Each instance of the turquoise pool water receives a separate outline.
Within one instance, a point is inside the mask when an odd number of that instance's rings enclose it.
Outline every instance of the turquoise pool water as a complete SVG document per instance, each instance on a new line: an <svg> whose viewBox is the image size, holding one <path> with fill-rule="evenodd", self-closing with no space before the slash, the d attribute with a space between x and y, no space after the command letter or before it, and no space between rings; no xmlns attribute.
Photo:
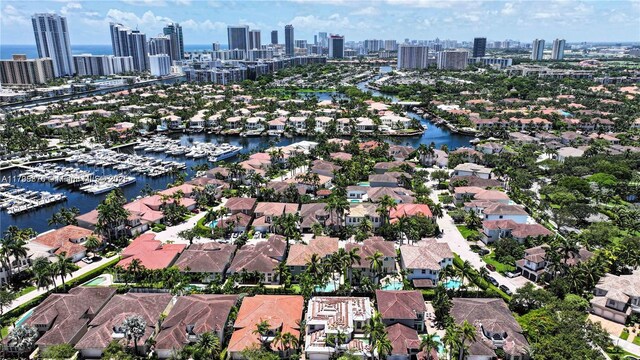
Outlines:
<svg viewBox="0 0 640 360"><path fill-rule="evenodd" d="M448 289L459 289L462 284L463 283L459 280L450 279L444 283L445 288Z"/></svg>
<svg viewBox="0 0 640 360"><path fill-rule="evenodd" d="M106 278L102 276L99 276L83 284L85 286L97 286L101 284L105 281L106 281Z"/></svg>
<svg viewBox="0 0 640 360"><path fill-rule="evenodd" d="M562 110L559 111L559 112L562 116L567 117L571 117L572 115L572 114L566 111Z"/></svg>
<svg viewBox="0 0 640 360"><path fill-rule="evenodd" d="M335 285L333 281L329 281L328 283L323 286L317 286L315 289L316 292L333 292L337 289L335 289Z"/></svg>
<svg viewBox="0 0 640 360"><path fill-rule="evenodd" d="M218 220L213 220L215 221L211 221L209 224L210 229L211 228L215 228L217 226L218 222Z"/></svg>
<svg viewBox="0 0 640 360"><path fill-rule="evenodd" d="M349 202L354 203L359 203L362 201L358 199L350 199Z"/></svg>
<svg viewBox="0 0 640 360"><path fill-rule="evenodd" d="M382 287L383 290L402 290L403 288L403 283L401 282L393 281L395 282L391 282L384 285Z"/></svg>
<svg viewBox="0 0 640 360"><path fill-rule="evenodd" d="M370 183L368 182L362 182L358 183L358 186L362 186L369 187L370 185Z"/></svg>
<svg viewBox="0 0 640 360"><path fill-rule="evenodd" d="M439 335L435 335L434 338L434 340L438 342L438 354L443 354L445 349L444 350L444 345L442 344L441 337Z"/></svg>
<svg viewBox="0 0 640 360"><path fill-rule="evenodd" d="M17 327L23 324L33 313L35 309L31 309L28 311L15 323L15 327Z"/></svg>

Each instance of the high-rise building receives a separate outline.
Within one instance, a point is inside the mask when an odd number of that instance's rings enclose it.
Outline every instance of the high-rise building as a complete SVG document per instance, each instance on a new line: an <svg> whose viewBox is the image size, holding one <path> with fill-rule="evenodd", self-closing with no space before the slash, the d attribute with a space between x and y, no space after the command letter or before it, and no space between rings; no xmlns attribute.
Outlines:
<svg viewBox="0 0 640 360"><path fill-rule="evenodd" d="M25 55L13 55L12 60L0 60L0 84L23 85L29 85L42 84L54 78L54 69L52 60L48 58L44 58L27 60Z"/></svg>
<svg viewBox="0 0 640 360"><path fill-rule="evenodd" d="M317 45L318 43L318 36L316 35L314 35L314 41L313 45Z"/></svg>
<svg viewBox="0 0 640 360"><path fill-rule="evenodd" d="M53 73L55 77L66 76L70 76L75 74L66 18L55 14L41 13L32 15L32 24L39 58L50 58L53 64Z"/></svg>
<svg viewBox="0 0 640 360"><path fill-rule="evenodd" d="M553 41L552 54L551 59L554 60L563 60L566 41L563 39L556 39Z"/></svg>
<svg viewBox="0 0 640 360"><path fill-rule="evenodd" d="M307 48L307 40L295 40L294 42L295 48Z"/></svg>
<svg viewBox="0 0 640 360"><path fill-rule="evenodd" d="M149 66L148 57L148 45L146 39L146 35L137 30L132 30L118 23L110 23L110 27L113 52L116 57L124 57L131 56L133 60L133 66L135 71L143 71L148 70Z"/></svg>
<svg viewBox="0 0 640 360"><path fill-rule="evenodd" d="M254 49L260 49L261 47L261 31L259 30L250 30L249 33L249 50Z"/></svg>
<svg viewBox="0 0 640 360"><path fill-rule="evenodd" d="M115 74L126 73L134 71L133 60L134 59L130 56L115 56L112 58L113 64L113 71Z"/></svg>
<svg viewBox="0 0 640 360"><path fill-rule="evenodd" d="M483 37L476 37L478 38L474 38L473 49L473 57L475 58L484 57L486 53L486 51L487 39Z"/></svg>
<svg viewBox="0 0 640 360"><path fill-rule="evenodd" d="M249 27L241 25L242 26L228 26L228 42L229 50L242 50L246 52L249 48Z"/></svg>
<svg viewBox="0 0 640 360"><path fill-rule="evenodd" d="M172 23L163 28L163 34L169 36L170 40L170 53L168 53L172 61L178 61L184 59L184 46L182 28L178 23Z"/></svg>
<svg viewBox="0 0 640 360"><path fill-rule="evenodd" d="M275 45L278 44L278 31L276 30L272 30L271 33L271 44Z"/></svg>
<svg viewBox="0 0 640 360"><path fill-rule="evenodd" d="M220 43L216 42L214 43L212 43L212 51L217 51L221 50L221 48Z"/></svg>
<svg viewBox="0 0 640 360"><path fill-rule="evenodd" d="M461 70L466 68L468 60L469 55L469 51L447 50L438 53L437 60L437 65L438 69L457 70Z"/></svg>
<svg viewBox="0 0 640 360"><path fill-rule="evenodd" d="M384 49L388 51L394 51L398 50L398 45L396 40L385 40L384 43Z"/></svg>
<svg viewBox="0 0 640 360"><path fill-rule="evenodd" d="M150 71L151 75L156 76L164 76L170 73L172 61L168 55L164 54L160 54L154 55L149 56L150 67Z"/></svg>
<svg viewBox="0 0 640 360"><path fill-rule="evenodd" d="M321 47L328 47L328 36L327 32L319 32L318 35Z"/></svg>
<svg viewBox="0 0 640 360"><path fill-rule="evenodd" d="M292 57L295 55L294 44L294 29L292 25L286 25L285 28L285 54L288 56Z"/></svg>
<svg viewBox="0 0 640 360"><path fill-rule="evenodd" d="M76 71L78 76L105 76L114 74L113 67L113 60L112 62L113 55L97 55L86 54L82 55L74 55L73 58Z"/></svg>
<svg viewBox="0 0 640 360"><path fill-rule="evenodd" d="M398 48L398 52L397 69L423 69L428 67L428 47L423 45L400 45Z"/></svg>
<svg viewBox="0 0 640 360"><path fill-rule="evenodd" d="M532 43L532 52L530 58L531 60L538 61L543 60L544 48L545 44L545 40L541 39L535 39Z"/></svg>
<svg viewBox="0 0 640 360"><path fill-rule="evenodd" d="M169 36L160 36L154 37L149 39L148 45L149 55L153 55L164 54L170 55L171 51L171 41Z"/></svg>
<svg viewBox="0 0 640 360"><path fill-rule="evenodd" d="M328 41L329 53L328 51L329 58L343 58L345 54L344 53L344 36L336 35L332 34L329 38Z"/></svg>

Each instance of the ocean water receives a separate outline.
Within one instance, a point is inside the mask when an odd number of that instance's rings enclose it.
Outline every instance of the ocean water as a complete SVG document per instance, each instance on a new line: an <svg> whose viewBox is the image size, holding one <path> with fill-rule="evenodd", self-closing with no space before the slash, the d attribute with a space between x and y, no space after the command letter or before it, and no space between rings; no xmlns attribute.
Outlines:
<svg viewBox="0 0 640 360"><path fill-rule="evenodd" d="M11 59L13 54L26 54L28 59L37 58L38 56L37 50L35 44L25 44L21 45L9 44L0 44L0 59ZM112 47L110 44L99 44L95 45L71 45L72 55L88 54L99 55L109 55L113 54ZM185 44L185 51L192 51L211 50L212 46L211 44ZM221 44L222 49L229 47L225 44Z"/></svg>

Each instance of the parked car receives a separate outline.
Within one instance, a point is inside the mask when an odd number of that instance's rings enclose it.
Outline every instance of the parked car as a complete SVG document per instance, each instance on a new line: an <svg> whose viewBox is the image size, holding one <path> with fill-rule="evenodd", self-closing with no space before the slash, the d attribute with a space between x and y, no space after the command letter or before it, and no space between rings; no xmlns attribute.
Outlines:
<svg viewBox="0 0 640 360"><path fill-rule="evenodd" d="M478 250L478 254L481 256L484 256L490 253L490 250L489 250L485 248L481 248Z"/></svg>
<svg viewBox="0 0 640 360"><path fill-rule="evenodd" d="M514 272L506 272L505 275L509 278L514 278L520 276L520 273Z"/></svg>
<svg viewBox="0 0 640 360"><path fill-rule="evenodd" d="M497 286L499 285L497 281L494 277L491 276L487 276L487 281L489 281L492 285Z"/></svg>
<svg viewBox="0 0 640 360"><path fill-rule="evenodd" d="M500 285L499 288L501 290L505 293L510 296L511 294L512 296L512 293L510 289L506 286L504 285Z"/></svg>
<svg viewBox="0 0 640 360"><path fill-rule="evenodd" d="M496 270L495 266L491 265L492 264L488 264L487 263L486 268L491 271L496 271Z"/></svg>
<svg viewBox="0 0 640 360"><path fill-rule="evenodd" d="M81 259L81 261L87 264L89 264L93 263L93 260L92 259L88 257L85 257Z"/></svg>

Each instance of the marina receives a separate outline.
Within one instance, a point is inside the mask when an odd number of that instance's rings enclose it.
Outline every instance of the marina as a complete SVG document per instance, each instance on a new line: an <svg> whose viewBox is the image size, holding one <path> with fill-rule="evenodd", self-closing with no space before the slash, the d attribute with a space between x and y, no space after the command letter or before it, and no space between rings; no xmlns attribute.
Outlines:
<svg viewBox="0 0 640 360"><path fill-rule="evenodd" d="M214 162L223 160L234 156L238 154L242 148L241 147L225 143L196 142L189 146L180 144L180 140L170 138L164 135L158 135L147 140L134 145L133 149L151 153L156 152L160 152L172 156L182 156L197 159L206 157L209 161Z"/></svg>
<svg viewBox="0 0 640 360"><path fill-rule="evenodd" d="M94 167L109 167L117 170L128 171L150 177L157 177L186 168L185 163L159 159L151 157L133 154L122 153L107 149L98 149L87 153L74 155L66 159L67 162L72 163L84 164Z"/></svg>
<svg viewBox="0 0 640 360"><path fill-rule="evenodd" d="M14 215L35 210L42 207L61 202L66 200L66 195L58 193L52 194L45 191L39 191L29 190L6 183L2 183L0 186L0 208L10 215Z"/></svg>

